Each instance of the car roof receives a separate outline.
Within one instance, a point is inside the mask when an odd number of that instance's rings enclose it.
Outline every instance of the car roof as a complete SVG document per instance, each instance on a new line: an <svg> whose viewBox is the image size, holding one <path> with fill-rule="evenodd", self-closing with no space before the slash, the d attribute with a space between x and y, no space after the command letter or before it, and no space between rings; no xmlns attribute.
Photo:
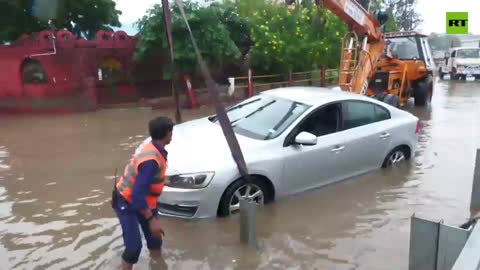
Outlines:
<svg viewBox="0 0 480 270"><path fill-rule="evenodd" d="M349 99L364 100L372 102L375 102L375 100L361 95L350 92L319 87L311 87L306 86L302 87L288 87L280 88L264 91L261 93L277 97L291 100L309 105L318 106L329 102Z"/></svg>

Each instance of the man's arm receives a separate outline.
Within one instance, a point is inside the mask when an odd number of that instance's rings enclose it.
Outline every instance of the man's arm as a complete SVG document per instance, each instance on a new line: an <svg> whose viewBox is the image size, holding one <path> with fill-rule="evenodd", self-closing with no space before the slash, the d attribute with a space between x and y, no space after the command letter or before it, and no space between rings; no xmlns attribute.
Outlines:
<svg viewBox="0 0 480 270"><path fill-rule="evenodd" d="M149 218L152 214L149 208L145 197L150 193L150 186L153 180L158 173L159 169L158 165L155 160L151 160L143 162L139 167L138 174L132 192L132 208L140 212L145 218Z"/></svg>

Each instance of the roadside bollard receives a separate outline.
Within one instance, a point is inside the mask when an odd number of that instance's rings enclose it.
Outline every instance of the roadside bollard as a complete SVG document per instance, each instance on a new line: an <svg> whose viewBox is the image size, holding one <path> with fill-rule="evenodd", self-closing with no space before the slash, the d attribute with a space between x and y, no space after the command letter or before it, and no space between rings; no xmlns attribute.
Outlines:
<svg viewBox="0 0 480 270"><path fill-rule="evenodd" d="M250 68L248 71L248 82L246 90L246 98L252 97L254 95L253 84L253 78L252 71Z"/></svg>
<svg viewBox="0 0 480 270"><path fill-rule="evenodd" d="M235 78L231 77L230 77L228 79L229 84L228 91L228 96L232 96L234 94L235 88Z"/></svg>
<svg viewBox="0 0 480 270"><path fill-rule="evenodd" d="M184 75L184 79L187 87L187 90L186 90L189 102L189 104L191 109L196 108L199 106L195 91L192 86L190 77L188 75Z"/></svg>
<svg viewBox="0 0 480 270"><path fill-rule="evenodd" d="M256 208L257 206L255 201L246 200L241 198L240 203L240 239L243 244L246 244L251 247L257 247L256 234Z"/></svg>

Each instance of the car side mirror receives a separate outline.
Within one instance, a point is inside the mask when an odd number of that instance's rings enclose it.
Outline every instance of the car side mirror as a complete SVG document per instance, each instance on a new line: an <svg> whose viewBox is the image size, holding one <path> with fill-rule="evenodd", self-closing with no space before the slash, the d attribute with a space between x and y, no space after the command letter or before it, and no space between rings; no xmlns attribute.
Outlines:
<svg viewBox="0 0 480 270"><path fill-rule="evenodd" d="M314 135L310 133L306 132L302 132L295 137L295 142L296 144L305 145L316 145L317 143L317 137Z"/></svg>

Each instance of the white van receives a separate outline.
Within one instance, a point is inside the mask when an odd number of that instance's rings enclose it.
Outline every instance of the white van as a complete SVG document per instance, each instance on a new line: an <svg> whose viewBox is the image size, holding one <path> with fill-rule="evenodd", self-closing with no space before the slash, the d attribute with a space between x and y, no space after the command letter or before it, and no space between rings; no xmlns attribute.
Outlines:
<svg viewBox="0 0 480 270"><path fill-rule="evenodd" d="M448 53L446 51L443 63L439 69L439 75L440 79L451 79L456 80L460 79L467 80L476 80L480 79L480 48L476 47L456 47L450 49Z"/></svg>

